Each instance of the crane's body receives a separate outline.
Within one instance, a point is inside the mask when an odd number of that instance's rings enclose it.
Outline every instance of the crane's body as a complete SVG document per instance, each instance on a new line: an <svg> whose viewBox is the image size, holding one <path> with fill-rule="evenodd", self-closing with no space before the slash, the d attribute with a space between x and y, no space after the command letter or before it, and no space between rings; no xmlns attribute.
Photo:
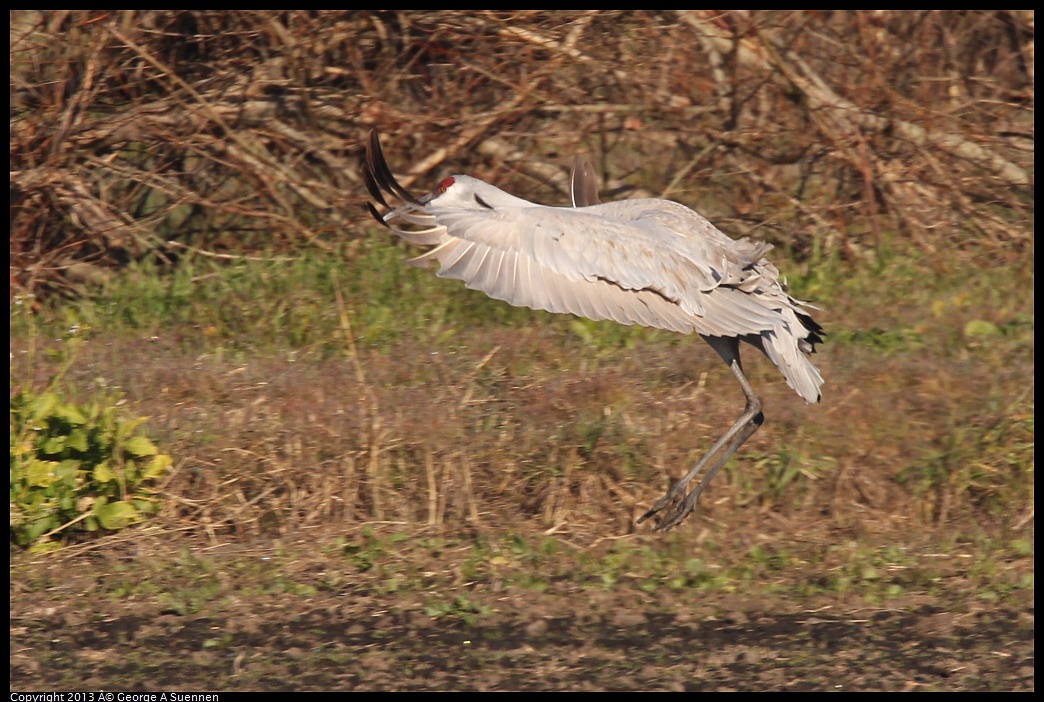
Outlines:
<svg viewBox="0 0 1044 702"><path fill-rule="evenodd" d="M808 357L821 340L822 328L808 315L807 304L790 297L776 267L764 257L772 245L731 239L698 213L679 203L660 199L625 200L598 204L592 169L578 158L570 181L574 207L550 207L532 203L470 176L456 175L443 179L432 192L417 200L398 184L387 167L375 132L371 132L366 161L367 186L375 201L388 208L381 189L402 199L405 204L382 215L371 203L372 215L407 242L432 248L408 262L418 266L438 265L437 276L462 280L467 286L513 305L701 335L733 370L748 400L744 413L699 463L638 521L672 505L671 511L658 523L662 530L676 525L693 509L699 493L724 462L762 424L761 402L743 375L739 359L740 339L760 349L781 371L789 386L808 403L818 402L823 379ZM726 450L691 495L684 495L689 483L723 446Z"/></svg>

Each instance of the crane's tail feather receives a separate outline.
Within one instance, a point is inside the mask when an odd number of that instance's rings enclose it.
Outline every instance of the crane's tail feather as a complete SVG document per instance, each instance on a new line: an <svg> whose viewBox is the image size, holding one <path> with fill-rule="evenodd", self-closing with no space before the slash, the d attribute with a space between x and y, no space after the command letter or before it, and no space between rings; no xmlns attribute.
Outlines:
<svg viewBox="0 0 1044 702"><path fill-rule="evenodd" d="M823 328L808 315L793 309L787 309L791 314L784 314L784 323L772 330L763 332L757 336L745 337L748 341L762 350L765 354L780 370L789 386L807 402L811 404L819 402L821 397L820 389L824 381L822 376L809 357L815 350L815 344L823 342Z"/></svg>
<svg viewBox="0 0 1044 702"><path fill-rule="evenodd" d="M807 332L807 336L800 340L799 343L801 350L807 354L815 353L815 345L823 343L825 334L823 328L809 314L795 310L795 313L799 321ZM798 305L812 306L805 302L791 300Z"/></svg>

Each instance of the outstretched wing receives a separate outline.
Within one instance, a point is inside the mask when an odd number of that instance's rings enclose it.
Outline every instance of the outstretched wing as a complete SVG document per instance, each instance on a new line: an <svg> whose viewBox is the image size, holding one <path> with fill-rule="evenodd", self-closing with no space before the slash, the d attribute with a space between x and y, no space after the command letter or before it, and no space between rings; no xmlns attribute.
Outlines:
<svg viewBox="0 0 1044 702"><path fill-rule="evenodd" d="M488 184L467 176L453 176L448 187L422 199L413 198L393 179L372 136L367 158L368 186L401 196L407 203L381 216L371 204L371 212L407 242L433 248L408 262L419 266L438 264L438 276L461 280L469 287L514 305L555 312L566 312L596 320L610 320L708 336L744 338L760 346L781 369L789 384L809 402L817 401L821 377L802 352L818 340L818 327L781 285L776 268L763 258L770 245L730 239L697 213L677 203L664 200L632 200L584 206L580 209L546 207L519 200Z"/></svg>

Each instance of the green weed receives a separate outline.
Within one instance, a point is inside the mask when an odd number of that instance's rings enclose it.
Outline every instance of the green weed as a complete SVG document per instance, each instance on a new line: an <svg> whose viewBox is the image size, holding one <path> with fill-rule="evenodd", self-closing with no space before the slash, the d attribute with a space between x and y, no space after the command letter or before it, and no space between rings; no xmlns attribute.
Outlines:
<svg viewBox="0 0 1044 702"><path fill-rule="evenodd" d="M424 609L425 614L434 619L455 619L459 620L468 626L475 626L479 621L492 613L492 608L487 605L474 602L467 594L462 594L448 601L433 601L428 603Z"/></svg>
<svg viewBox="0 0 1044 702"><path fill-rule="evenodd" d="M11 536L14 543L37 550L53 550L71 534L104 530L117 531L157 513L161 502L154 485L172 466L172 457L160 453L154 443L138 431L147 418L125 418L119 397L105 396L83 405L66 400L62 380L76 358L75 346L82 340L70 336L57 372L43 392L33 391L30 378L35 372L36 364L32 345L20 379L12 371L12 396L10 402L10 480Z"/></svg>

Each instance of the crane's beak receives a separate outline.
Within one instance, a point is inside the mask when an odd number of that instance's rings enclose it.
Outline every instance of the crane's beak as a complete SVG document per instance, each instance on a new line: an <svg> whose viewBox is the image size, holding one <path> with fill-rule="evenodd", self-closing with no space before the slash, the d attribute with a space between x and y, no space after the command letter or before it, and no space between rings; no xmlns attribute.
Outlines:
<svg viewBox="0 0 1044 702"><path fill-rule="evenodd" d="M432 191L420 197L416 200L416 204L425 205L437 196L435 191Z"/></svg>

